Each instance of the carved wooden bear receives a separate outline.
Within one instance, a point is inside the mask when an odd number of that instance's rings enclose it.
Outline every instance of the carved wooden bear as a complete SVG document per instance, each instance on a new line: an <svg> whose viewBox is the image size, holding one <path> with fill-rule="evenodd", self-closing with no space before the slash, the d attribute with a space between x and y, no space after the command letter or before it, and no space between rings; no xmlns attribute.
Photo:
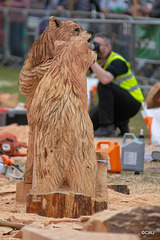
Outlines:
<svg viewBox="0 0 160 240"><path fill-rule="evenodd" d="M73 192L80 193L91 196L95 196L97 165L96 153L94 143L93 127L88 113L87 102L87 93L86 72L96 59L96 53L89 49L88 41L62 42L56 41L56 54L47 72L41 80L36 89L30 108L28 118L34 133L35 165L35 178L33 182L33 188L31 193L49 193L55 191L62 191L65 189Z"/></svg>
<svg viewBox="0 0 160 240"><path fill-rule="evenodd" d="M27 116L28 116L30 108L31 103L37 86L45 74L48 70L55 55L56 54L54 44L56 40L73 41L77 41L88 40L91 38L91 34L89 32L82 30L82 27L74 21L59 20L52 16L49 21L49 25L39 38L33 45L24 64L20 73L19 80L19 88L23 95L27 96ZM30 122L30 118L28 118L28 124L30 128L29 135L28 149L28 153L26 165L25 170L25 183L32 183L33 166L34 152L34 138Z"/></svg>

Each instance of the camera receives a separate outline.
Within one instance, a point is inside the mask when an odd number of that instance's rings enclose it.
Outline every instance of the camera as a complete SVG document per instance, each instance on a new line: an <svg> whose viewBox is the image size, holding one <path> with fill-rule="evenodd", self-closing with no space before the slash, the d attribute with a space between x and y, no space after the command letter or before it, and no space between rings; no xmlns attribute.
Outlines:
<svg viewBox="0 0 160 240"><path fill-rule="evenodd" d="M93 41L89 43L89 45L90 49L91 49L97 53L99 53L99 44L96 42Z"/></svg>

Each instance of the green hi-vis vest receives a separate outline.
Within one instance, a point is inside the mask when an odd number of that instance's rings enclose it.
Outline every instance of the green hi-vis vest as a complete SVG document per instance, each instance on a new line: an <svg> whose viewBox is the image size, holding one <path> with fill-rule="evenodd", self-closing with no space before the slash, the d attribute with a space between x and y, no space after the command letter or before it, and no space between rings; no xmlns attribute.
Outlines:
<svg viewBox="0 0 160 240"><path fill-rule="evenodd" d="M122 56L112 51L108 58L103 67L104 70L108 69L107 68L111 63L113 61L117 59L119 59L123 61L126 65L128 68L128 69L127 73L118 76L114 79L114 83L118 85L122 88L128 91L135 99L141 103L144 101L144 98L141 90L138 85L137 81L130 68L130 63L125 60Z"/></svg>

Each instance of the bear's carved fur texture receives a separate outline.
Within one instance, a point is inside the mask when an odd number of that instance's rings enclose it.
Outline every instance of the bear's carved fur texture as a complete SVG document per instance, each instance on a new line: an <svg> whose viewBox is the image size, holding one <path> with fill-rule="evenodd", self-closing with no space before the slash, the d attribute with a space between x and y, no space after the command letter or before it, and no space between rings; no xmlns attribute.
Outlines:
<svg viewBox="0 0 160 240"><path fill-rule="evenodd" d="M34 135L35 163L35 178L33 182L33 186L32 193L49 193L55 191L60 191L66 189L76 193L80 193L91 196L95 196L96 184L97 163L96 154L94 143L93 127L88 113L87 102L87 95L86 74L88 69L96 59L96 53L90 50L87 41L61 42L55 42L56 48L56 54L47 72L41 80L36 89L30 108L28 116Z"/></svg>
<svg viewBox="0 0 160 240"><path fill-rule="evenodd" d="M19 80L19 88L22 94L27 97L27 115L29 114L30 108L35 91L39 83L49 68L56 53L54 44L56 40L69 41L81 41L85 40L88 41L91 37L90 33L82 30L81 26L73 21L59 20L52 16L49 21L49 25L39 38L33 45L24 64L20 73ZM32 183L33 166L34 152L34 135L32 131L32 127L30 123L31 117L28 120L28 124L30 128L29 134L28 153L26 165L25 170L25 183Z"/></svg>
<svg viewBox="0 0 160 240"><path fill-rule="evenodd" d="M19 80L19 88L23 95L30 99L31 98L33 98L34 92L39 82L42 78L44 74L48 69L55 54L54 52L55 48L54 47L54 43L56 40L69 41L78 41L87 40L91 38L91 34L86 31L82 30L81 26L73 21L59 20L54 17L50 17L49 25L39 38L33 45L24 64L20 73Z"/></svg>

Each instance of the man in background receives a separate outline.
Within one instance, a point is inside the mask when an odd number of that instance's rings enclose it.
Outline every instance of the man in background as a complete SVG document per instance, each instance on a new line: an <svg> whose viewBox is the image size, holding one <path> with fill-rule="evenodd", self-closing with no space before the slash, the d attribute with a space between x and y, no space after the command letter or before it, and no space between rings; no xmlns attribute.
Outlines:
<svg viewBox="0 0 160 240"><path fill-rule="evenodd" d="M129 131L128 124L130 118L134 116L140 110L141 104L144 99L142 92L137 83L137 81L131 70L130 63L125 60L121 55L112 51L111 40L105 33L99 33L95 35L93 40L97 53L98 61L94 63L91 67L92 72L95 74L99 81L98 87L98 91L99 101L98 106L91 109L89 113L94 127L95 133L95 137L115 137L115 129L118 127L120 130L120 136Z"/></svg>

